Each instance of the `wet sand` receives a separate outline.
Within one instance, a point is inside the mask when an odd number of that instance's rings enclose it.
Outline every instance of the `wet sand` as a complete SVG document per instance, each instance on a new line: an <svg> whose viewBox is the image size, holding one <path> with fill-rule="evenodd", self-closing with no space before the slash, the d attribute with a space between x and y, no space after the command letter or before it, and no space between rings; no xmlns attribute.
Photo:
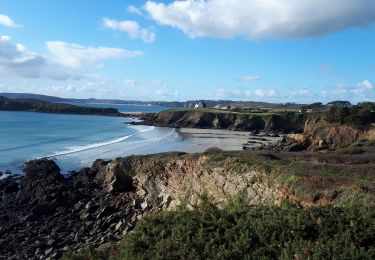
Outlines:
<svg viewBox="0 0 375 260"><path fill-rule="evenodd" d="M282 137L273 137L262 135L254 135L249 132L232 131L226 130L206 129L202 129L180 128L181 129L176 129L176 131L182 139L181 146L181 150L188 152L202 152L210 148L218 148L224 150L230 151L243 150L244 146L249 148L266 144L274 143L282 139Z"/></svg>

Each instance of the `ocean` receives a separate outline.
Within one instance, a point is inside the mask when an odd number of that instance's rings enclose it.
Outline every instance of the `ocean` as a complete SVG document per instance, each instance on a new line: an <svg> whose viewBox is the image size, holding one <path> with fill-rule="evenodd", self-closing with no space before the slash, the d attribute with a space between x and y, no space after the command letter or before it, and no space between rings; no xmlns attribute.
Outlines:
<svg viewBox="0 0 375 260"><path fill-rule="evenodd" d="M54 160L58 165L63 173L91 166L96 159L112 159L132 155L150 154L175 151L192 153L205 151L209 148L215 147L225 150L241 150L244 144L248 146L258 146L256 136L253 142L248 142L253 137L247 132L237 132L221 130L197 129L176 129L150 126L138 126L130 125L129 122L136 120L131 118L102 116L54 114L27 112L14 112L0 111L0 172L4 173L8 170L15 174L23 174L22 167L25 161L47 157ZM78 105L86 105L94 107L115 107L121 112L157 112L171 108L166 107L113 104L84 104L74 103ZM267 137L269 140L265 143L272 143L277 141L281 138ZM5 178L3 174L0 178Z"/></svg>
<svg viewBox="0 0 375 260"><path fill-rule="evenodd" d="M51 114L28 112L10 112L0 111L0 171L10 170L14 173L21 173L22 166L25 161L44 157L48 157L55 160L64 173L91 165L96 158L108 159L133 154L157 153L169 150L175 141L179 138L174 129L145 126L134 126L126 124L134 120L130 118L78 115ZM122 112L157 112L169 108L156 106L150 106L98 104L76 104L100 107L115 107Z"/></svg>

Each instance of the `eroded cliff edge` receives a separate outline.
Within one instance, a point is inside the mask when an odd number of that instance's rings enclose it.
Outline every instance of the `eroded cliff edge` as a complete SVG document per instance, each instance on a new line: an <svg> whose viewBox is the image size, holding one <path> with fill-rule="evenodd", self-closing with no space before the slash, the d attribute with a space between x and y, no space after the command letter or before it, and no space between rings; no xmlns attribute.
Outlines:
<svg viewBox="0 0 375 260"><path fill-rule="evenodd" d="M278 204L284 201L288 201L306 206L317 205L353 205L374 206L375 184L375 150L370 147L361 154L350 155L342 153L314 154L303 153L242 152L221 152L197 154L172 153L144 156L133 156L107 161L97 160L91 168L86 168L65 177L61 175L58 168L52 161L40 160L28 162L24 168L26 175L18 180L20 188L10 179L5 179L0 186L3 194L0 204L0 227L2 250L0 254L9 257L59 257L64 251L78 249L89 245L95 246L118 241L125 236L144 215L165 210L173 210L182 202L192 206L200 201L200 195L204 193L213 198L219 204L224 203L238 195L247 196L251 205Z"/></svg>
<svg viewBox="0 0 375 260"><path fill-rule="evenodd" d="M239 131L251 131L255 130L278 131L286 132L297 131L302 131L306 117L305 114L290 112L292 113L272 114L268 113L262 114L240 113L211 110L210 109L202 110L188 109L190 110L170 110L157 113L146 113L142 115L143 122L139 122L135 124L142 124L167 127L207 128L208 129L223 129Z"/></svg>
<svg viewBox="0 0 375 260"><path fill-rule="evenodd" d="M330 122L327 118L327 113L303 113L295 112L273 113L241 113L220 111L209 109L189 109L187 110L170 110L157 113L146 113L141 116L142 122L134 122L134 124L139 124L166 127L185 128L224 129L238 131L251 131L256 133L260 131L289 134L278 147L286 150L293 151L312 150L314 151L341 148L362 143L374 142L375 138L375 128L373 124L359 124L336 123Z"/></svg>
<svg viewBox="0 0 375 260"><path fill-rule="evenodd" d="M375 128L373 124L365 125L353 125L336 123L332 123L328 121L325 115L311 115L306 119L302 133L292 134L288 135L283 144L292 151L298 151L305 150L316 151L330 149L334 149L352 146L360 146L372 144L375 142Z"/></svg>

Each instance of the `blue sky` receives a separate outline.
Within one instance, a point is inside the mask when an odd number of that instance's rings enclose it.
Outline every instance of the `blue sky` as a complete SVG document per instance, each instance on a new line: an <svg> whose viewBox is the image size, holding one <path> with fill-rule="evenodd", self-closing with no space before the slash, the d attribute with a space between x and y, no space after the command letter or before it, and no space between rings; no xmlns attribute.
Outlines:
<svg viewBox="0 0 375 260"><path fill-rule="evenodd" d="M90 97L147 100L231 99L236 100L258 100L274 102L310 102L343 99L355 102L375 99L375 0L306 0L206 0L173 1L67 0L61 1L33 0L0 0L0 92L29 92L66 97L86 98Z"/></svg>

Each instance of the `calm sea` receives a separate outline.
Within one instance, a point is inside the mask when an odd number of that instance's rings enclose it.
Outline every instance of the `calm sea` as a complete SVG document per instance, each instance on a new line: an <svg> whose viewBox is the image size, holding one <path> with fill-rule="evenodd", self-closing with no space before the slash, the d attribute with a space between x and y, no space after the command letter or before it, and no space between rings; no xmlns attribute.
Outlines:
<svg viewBox="0 0 375 260"><path fill-rule="evenodd" d="M0 171L10 170L19 173L24 162L28 160L44 157L54 158L63 171L74 170L84 166L89 166L96 158L113 158L133 154L151 153L168 150L167 143L162 140L173 140L178 137L173 129L159 128L147 126L131 126L126 123L133 120L129 118L98 116L50 114L27 112L0 112ZM89 106L104 107L114 107L123 112L156 112L169 108L154 106L115 105L105 104L88 104Z"/></svg>

